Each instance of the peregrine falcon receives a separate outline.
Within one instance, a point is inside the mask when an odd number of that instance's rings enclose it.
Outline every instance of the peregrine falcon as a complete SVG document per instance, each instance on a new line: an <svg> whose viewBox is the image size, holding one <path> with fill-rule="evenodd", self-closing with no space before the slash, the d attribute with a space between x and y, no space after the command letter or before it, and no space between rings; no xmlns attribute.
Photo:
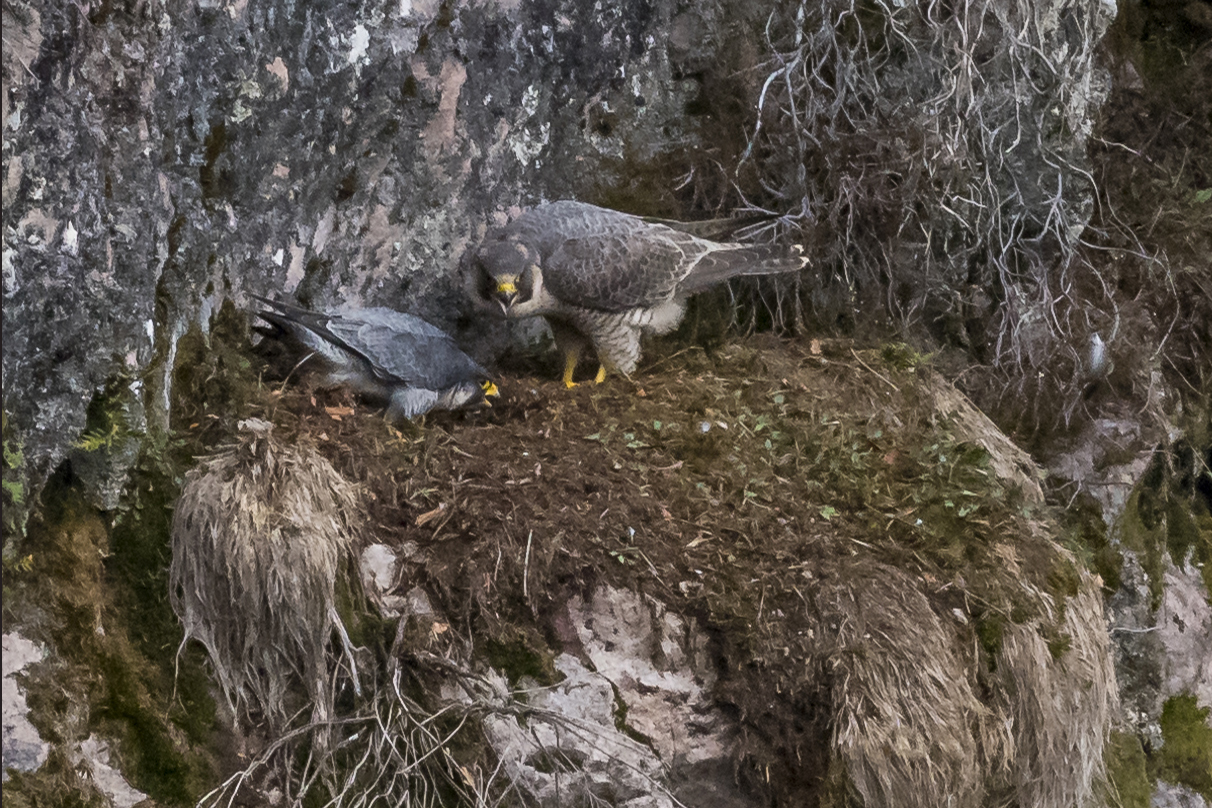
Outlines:
<svg viewBox="0 0 1212 808"><path fill-rule="evenodd" d="M798 271L807 263L799 248L714 242L681 229L577 201L561 201L537 206L506 226L493 230L463 262L465 290L478 311L508 318L545 316L565 360L563 380L571 388L577 361L586 347L593 346L600 365L595 381L602 382L608 369L630 375L640 358L640 333L664 334L674 329L683 318L687 298L734 277Z"/></svg>
<svg viewBox="0 0 1212 808"><path fill-rule="evenodd" d="M326 384L347 385L362 394L388 404L388 420L396 421L414 417L434 409L458 409L492 405L486 400L499 394L487 371L460 350L448 334L419 317L376 306L340 314L322 314L255 295L252 296L274 309L257 312L258 316L294 338L311 352L305 359L317 356L323 361Z"/></svg>

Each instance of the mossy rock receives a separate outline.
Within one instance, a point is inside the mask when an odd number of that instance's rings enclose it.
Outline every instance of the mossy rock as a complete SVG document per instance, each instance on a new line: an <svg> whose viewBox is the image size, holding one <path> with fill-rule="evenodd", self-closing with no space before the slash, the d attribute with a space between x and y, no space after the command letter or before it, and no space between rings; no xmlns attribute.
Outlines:
<svg viewBox="0 0 1212 808"><path fill-rule="evenodd" d="M1165 702L1160 720L1164 744L1154 757L1151 769L1156 778L1185 785L1212 800L1212 728L1209 724L1209 708L1200 708L1194 695L1174 696Z"/></svg>

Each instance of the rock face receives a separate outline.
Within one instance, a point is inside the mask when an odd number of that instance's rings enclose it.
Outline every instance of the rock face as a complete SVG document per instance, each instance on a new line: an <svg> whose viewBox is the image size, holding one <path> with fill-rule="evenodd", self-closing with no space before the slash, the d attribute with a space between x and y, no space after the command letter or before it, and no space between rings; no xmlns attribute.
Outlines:
<svg viewBox="0 0 1212 808"><path fill-rule="evenodd" d="M738 727L712 699L711 690L717 678L713 668L708 637L695 620L679 615L654 599L631 592L604 587L594 592L588 599L574 598L567 604L567 619L594 670L612 685L612 692L627 709L627 728L645 738L649 749L665 767L674 796L683 803L704 806L756 806L757 801L737 788L730 763L730 751L737 739Z"/></svg>
<svg viewBox="0 0 1212 808"><path fill-rule="evenodd" d="M28 716L29 710L25 694L15 676L29 665L42 659L43 651L34 643L19 634L3 634L3 756L4 780L8 779L9 767L22 771L32 771L41 766L47 760L49 745L40 736L36 728L31 724Z"/></svg>
<svg viewBox="0 0 1212 808"><path fill-rule="evenodd" d="M676 79L666 42L674 7L671 2L483 4L423 2L371 5L193 1L93 7L69 3L9 4L4 8L4 407L30 459L29 476L37 484L65 457L86 426L86 406L109 385L122 404L128 432L165 427L176 340L193 324L206 330L211 312L223 299L245 293L292 294L317 305L372 302L413 311L449 330L462 313L451 274L464 247L509 207L542 196L590 195L623 182L622 154L641 161L690 137L681 109L697 83Z"/></svg>
<svg viewBox="0 0 1212 808"><path fill-rule="evenodd" d="M1094 420L1052 453L1051 472L1091 502L1091 512L1115 557L1112 571L1114 591L1107 599L1107 616L1114 642L1115 663L1125 724L1133 729L1143 746L1164 757L1167 740L1162 717L1170 699L1192 697L1200 710L1212 708L1212 623L1206 574L1202 570L1209 540L1209 500L1201 491L1212 485L1204 460L1207 450L1192 450L1190 437L1175 440L1178 430L1133 412L1119 417ZM1205 805L1202 796L1159 781L1153 805ZM1197 754L1212 755L1212 750L1202 747ZM1193 428L1192 435L1209 434Z"/></svg>
<svg viewBox="0 0 1212 808"><path fill-rule="evenodd" d="M1165 675L1164 692L1168 694L1194 694L1200 706L1212 707L1212 630L1212 608L1209 604L1209 595L1199 571L1189 564L1179 567L1168 563L1163 584L1164 592L1162 602L1156 617L1160 642L1164 650L1162 656Z"/></svg>

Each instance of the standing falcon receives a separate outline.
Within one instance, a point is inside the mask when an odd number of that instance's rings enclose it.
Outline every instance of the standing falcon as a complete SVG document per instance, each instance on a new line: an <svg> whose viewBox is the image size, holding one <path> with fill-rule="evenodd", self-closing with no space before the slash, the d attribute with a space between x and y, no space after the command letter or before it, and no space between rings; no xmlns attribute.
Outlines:
<svg viewBox="0 0 1212 808"><path fill-rule="evenodd" d="M674 329L683 318L687 298L734 277L792 272L807 264L797 248L714 242L671 227L627 214L574 201L561 201L537 206L509 224L490 233L464 266L466 292L479 310L508 318L545 316L565 358L564 383L574 387L573 373L582 351L592 344L600 364L595 381L602 382L608 369L630 375L640 358L640 333L664 334Z"/></svg>
<svg viewBox="0 0 1212 808"><path fill-rule="evenodd" d="M388 420L409 419L433 409L459 409L490 405L486 398L499 395L486 370L460 350L448 334L419 317L376 306L340 314L323 314L253 295L274 309L257 312L260 317L294 338L307 349L323 363L326 384L347 385L359 393L388 404Z"/></svg>

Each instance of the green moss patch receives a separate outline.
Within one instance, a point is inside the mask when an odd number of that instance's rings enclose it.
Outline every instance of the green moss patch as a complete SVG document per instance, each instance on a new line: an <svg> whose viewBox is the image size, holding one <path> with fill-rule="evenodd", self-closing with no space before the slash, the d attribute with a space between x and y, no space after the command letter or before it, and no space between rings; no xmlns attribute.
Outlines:
<svg viewBox="0 0 1212 808"><path fill-rule="evenodd" d="M1080 495L1061 515L1061 523L1065 533L1064 542L1089 568L1098 573L1103 583L1104 596L1112 594L1120 588L1122 580L1123 554L1117 543L1111 541L1098 504L1089 495Z"/></svg>
<svg viewBox="0 0 1212 808"><path fill-rule="evenodd" d="M1209 725L1209 708L1199 708L1195 696L1174 696L1165 702L1160 720L1164 744L1151 761L1151 772L1156 778L1185 785L1208 798L1212 798L1212 729Z"/></svg>
<svg viewBox="0 0 1212 808"><path fill-rule="evenodd" d="M57 650L56 658L32 667L28 681L31 718L43 736L64 750L95 733L114 740L115 763L134 786L166 805L190 805L213 779L212 741L214 708L207 694L208 683L197 658L185 659L174 702L174 655L180 632L171 630L171 613L160 612L158 624L167 635L156 635L155 609L137 607L142 579L164 579L154 563L139 567L138 581L128 580L121 567L128 550L117 540L132 524L117 517L123 528L114 530L108 519L87 503L67 470L62 470L45 487L40 515L30 525L26 546L33 559L31 573L15 587L13 608L28 619L38 636ZM61 798L89 801L91 790L79 780L45 767L46 771L5 785L5 794L29 799L34 806L46 777L58 782ZM154 643L175 636L177 640L158 646ZM162 533L151 542L167 539Z"/></svg>
<svg viewBox="0 0 1212 808"><path fill-rule="evenodd" d="M1122 806L1122 808L1149 808L1154 787L1146 768L1146 756L1136 735L1122 732L1111 732L1104 754L1108 778L1109 804Z"/></svg>
<svg viewBox="0 0 1212 808"><path fill-rule="evenodd" d="M1160 603L1166 558L1177 567L1191 562L1200 571L1206 588L1212 593L1212 510L1208 492L1212 492L1212 473L1209 469L1212 442L1204 431L1197 429L1168 449L1158 449L1149 467L1129 499L1120 523L1120 535L1125 546L1139 553L1148 577L1155 610Z"/></svg>
<svg viewBox="0 0 1212 808"><path fill-rule="evenodd" d="M541 685L551 685L562 678L554 668L554 656L544 641L528 632L514 629L513 636L500 639L488 639L485 643L485 659L493 668L502 672L513 685L524 677L532 679Z"/></svg>

